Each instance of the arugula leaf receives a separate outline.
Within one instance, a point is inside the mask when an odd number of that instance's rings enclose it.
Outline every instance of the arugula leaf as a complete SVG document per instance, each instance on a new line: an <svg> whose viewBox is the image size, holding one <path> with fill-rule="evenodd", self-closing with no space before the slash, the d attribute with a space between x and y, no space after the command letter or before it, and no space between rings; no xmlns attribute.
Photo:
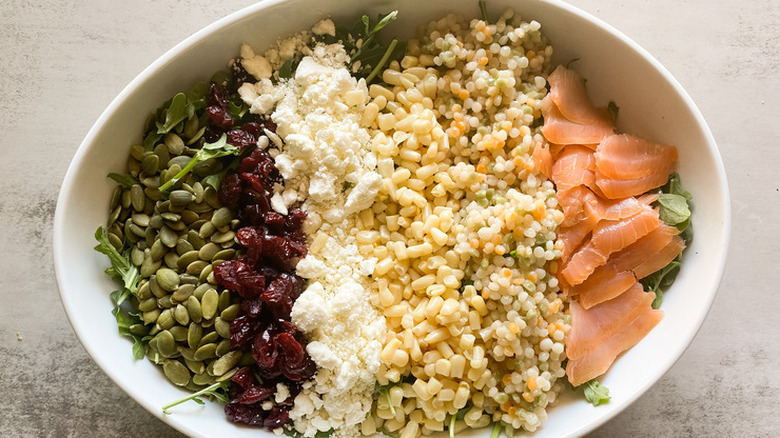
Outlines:
<svg viewBox="0 0 780 438"><path fill-rule="evenodd" d="M112 312L116 319L119 333L124 336L129 337L134 340L132 350L134 358L138 360L144 358L144 348L147 342L144 341L143 337L135 334L131 332L130 327L137 324L143 324L143 322L139 316L126 312L117 304Z"/></svg>
<svg viewBox="0 0 780 438"><path fill-rule="evenodd" d="M294 70L297 66L298 62L294 62L296 59L289 59L283 63L278 72L278 79L287 79L291 78Z"/></svg>
<svg viewBox="0 0 780 438"><path fill-rule="evenodd" d="M375 21L365 14L350 27L337 27L335 37L325 36L321 38L325 43L341 42L350 58L350 70L354 76L365 78L368 84L376 77L380 77L385 65L392 60L399 60L403 55L405 45L394 39L389 44L383 44L378 37L378 33L397 17L397 11L393 11L384 16L379 15Z"/></svg>
<svg viewBox="0 0 780 438"><path fill-rule="evenodd" d="M584 393L586 400L594 406L598 406L609 402L611 398L609 395L609 391L607 387L601 385L595 378L585 383Z"/></svg>
<svg viewBox="0 0 780 438"><path fill-rule="evenodd" d="M666 224L675 226L688 220L691 214L686 198L680 195L668 193L660 194L658 201L660 205L659 213L660 217Z"/></svg>
<svg viewBox="0 0 780 438"><path fill-rule="evenodd" d="M94 247L95 250L108 256L112 266L106 269L106 273L123 283L123 287L129 291L133 295L136 293L138 280L140 275L138 269L131 261L129 248L121 255L109 241L106 232L101 225L96 231L95 237L99 244Z"/></svg>
<svg viewBox="0 0 780 438"><path fill-rule="evenodd" d="M107 176L119 184L128 187L132 187L133 185L139 183L137 179L128 174L110 173Z"/></svg>
<svg viewBox="0 0 780 438"><path fill-rule="evenodd" d="M189 103L196 111L205 108L207 105L206 98L209 88L209 83L205 82L199 82L191 89L187 92L186 97Z"/></svg>
<svg viewBox="0 0 780 438"><path fill-rule="evenodd" d="M169 409L190 400L194 401L199 404L206 404L199 398L203 396L213 397L222 403L227 403L229 400L227 392L230 381L229 379L224 381L215 383L186 397L168 404L162 407L162 412L167 415L170 414Z"/></svg>
<svg viewBox="0 0 780 438"><path fill-rule="evenodd" d="M194 107L188 104L186 95L183 93L177 93L172 99L170 104L165 113L165 119L164 123L156 122L157 134L165 134L169 132L181 122L192 116L194 113Z"/></svg>
<svg viewBox="0 0 780 438"><path fill-rule="evenodd" d="M663 295L662 289L668 288L675 280L680 268L682 254L680 254L672 261L662 269L640 280L647 291L655 293L656 297L652 303L652 307L657 310L660 306L662 301Z"/></svg>
<svg viewBox="0 0 780 438"><path fill-rule="evenodd" d="M185 167L166 183L159 187L159 191L164 194L167 194L171 187L190 172L194 166L200 162L213 158L217 158L229 155L238 155L242 149L227 143L227 137L224 133L215 143L204 143L201 149L197 151Z"/></svg>

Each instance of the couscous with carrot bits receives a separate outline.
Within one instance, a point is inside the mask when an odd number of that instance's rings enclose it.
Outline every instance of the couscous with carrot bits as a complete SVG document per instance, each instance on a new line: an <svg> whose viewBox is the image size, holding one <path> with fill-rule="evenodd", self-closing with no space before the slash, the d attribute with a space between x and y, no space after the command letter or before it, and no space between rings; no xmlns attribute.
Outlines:
<svg viewBox="0 0 780 438"><path fill-rule="evenodd" d="M475 18L469 22L452 15L429 24L421 38L409 41L406 56L381 75L386 85L371 85L364 122L374 130L372 145L382 183L374 206L361 214L374 231L357 235L362 254L378 259L373 275L373 300L388 322L377 377L381 393L371 418L361 426L366 435L378 430L413 437L447 429L456 431L497 422L509 433L520 430L535 431L547 417L546 407L555 400L563 382L564 338L570 326L554 275L561 248L556 242L556 230L563 219L552 183L535 168L532 154L545 143L539 131L539 102L544 96L552 49L540 32L539 22L526 22L509 10L493 24Z"/></svg>

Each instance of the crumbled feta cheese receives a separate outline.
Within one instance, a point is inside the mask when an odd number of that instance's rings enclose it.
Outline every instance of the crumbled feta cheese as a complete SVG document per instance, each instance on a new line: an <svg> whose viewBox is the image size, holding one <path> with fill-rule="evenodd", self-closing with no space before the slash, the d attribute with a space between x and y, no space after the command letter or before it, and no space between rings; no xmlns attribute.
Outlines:
<svg viewBox="0 0 780 438"><path fill-rule="evenodd" d="M273 71L271 66L267 59L260 55L256 55L251 47L246 44L242 44L240 51L242 60L241 59L241 64L247 72L253 76L258 80L267 79L271 77Z"/></svg>
<svg viewBox="0 0 780 438"><path fill-rule="evenodd" d="M326 35L335 36L335 25L333 21L329 19L324 19L317 23L313 26L312 31L315 35Z"/></svg>

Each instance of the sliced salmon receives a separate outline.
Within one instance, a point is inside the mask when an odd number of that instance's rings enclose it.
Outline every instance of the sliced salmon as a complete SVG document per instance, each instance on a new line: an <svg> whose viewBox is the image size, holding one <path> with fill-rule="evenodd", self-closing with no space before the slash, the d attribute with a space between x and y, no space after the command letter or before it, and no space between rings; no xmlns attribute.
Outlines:
<svg viewBox="0 0 780 438"><path fill-rule="evenodd" d="M601 221L593 231L591 239L576 252L560 272L572 286L582 283L596 268L605 264L610 254L621 250L649 233L661 224L657 211L646 206L641 212L631 217L615 221Z"/></svg>
<svg viewBox="0 0 780 438"><path fill-rule="evenodd" d="M596 349L577 359L570 359L566 367L566 373L571 385L578 386L605 373L611 366L619 354L633 347L647 335L663 318L663 311L653 309L645 306L643 311L637 317L609 339L603 340ZM645 294L652 297L652 294L642 292Z"/></svg>
<svg viewBox="0 0 780 438"><path fill-rule="evenodd" d="M685 246L683 239L680 236L676 235L669 244L660 251L654 254L634 269L634 273L639 280L663 268L676 258L684 250Z"/></svg>
<svg viewBox="0 0 780 438"><path fill-rule="evenodd" d="M651 175L635 179L622 179L610 178L606 176L597 169L595 172L596 178L596 185L607 198L614 199L620 199L628 197L641 195L648 191L663 186L668 180L669 176L673 173L675 168L674 164L668 164L667 166L655 169Z"/></svg>
<svg viewBox="0 0 780 438"><path fill-rule="evenodd" d="M647 275L639 275L635 270L640 266L647 263L659 263L652 260L658 257L662 259L668 258L658 256L672 243L674 238L679 232L677 228L664 224L660 224L657 228L624 249L614 254L611 258L609 263L615 270L622 271L628 270L635 271L636 277L640 279ZM670 261L677 256L676 255L668 260ZM683 241L680 239L679 244Z"/></svg>
<svg viewBox="0 0 780 438"><path fill-rule="evenodd" d="M626 134L608 136L600 142L594 155L599 172L606 178L624 180L633 180L648 177L656 174L662 169L669 169L673 170L678 160L677 148L673 146L657 143L638 137Z"/></svg>
<svg viewBox="0 0 780 438"><path fill-rule="evenodd" d="M566 266L570 258L587 238L590 234L596 224L595 221L587 219L583 219L575 225L562 230L558 234L558 238L563 244L562 254L560 260L561 266Z"/></svg>
<svg viewBox="0 0 780 438"><path fill-rule="evenodd" d="M576 145L572 145L563 150L557 160L552 166L551 173L551 179L556 185L557 191L565 191L577 186L584 185L590 187L595 185L595 160L593 151L584 147Z"/></svg>
<svg viewBox="0 0 780 438"><path fill-rule="evenodd" d="M655 295L643 291L641 284L637 283L629 289L629 290L615 298L587 310L575 301L570 302L571 324L571 330L565 342L567 355L572 361L581 358L598 348L602 344L618 333L641 313L650 307Z"/></svg>
<svg viewBox="0 0 780 438"><path fill-rule="evenodd" d="M614 128L611 123L606 120L596 124L579 124L566 119L557 108L548 94L541 102L541 108L544 119L542 130L543 135L552 143L561 144L597 144L604 138L614 133Z"/></svg>
<svg viewBox="0 0 780 438"><path fill-rule="evenodd" d="M589 309L599 304L615 298L635 285L637 280L633 272L629 271L618 271L612 266L607 265L596 270L587 280L573 288L570 292L585 309Z"/></svg>
<svg viewBox="0 0 780 438"><path fill-rule="evenodd" d="M536 169L548 178L551 178L553 165L553 158L549 148L547 144L536 147L534 149L532 156ZM595 182L595 175L594 180Z"/></svg>
<svg viewBox="0 0 780 438"><path fill-rule="evenodd" d="M607 115L605 109L597 109L592 103L587 94L583 78L573 70L568 69L564 66L558 66L548 78L550 86L550 97L560 112L567 120L580 124L603 124L607 119Z"/></svg>

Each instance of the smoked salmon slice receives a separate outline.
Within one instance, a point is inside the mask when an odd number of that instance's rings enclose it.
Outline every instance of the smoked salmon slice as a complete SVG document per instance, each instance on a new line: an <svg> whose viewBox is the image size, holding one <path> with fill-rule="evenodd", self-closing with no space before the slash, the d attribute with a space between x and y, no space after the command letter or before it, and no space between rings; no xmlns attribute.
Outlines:
<svg viewBox="0 0 780 438"><path fill-rule="evenodd" d="M629 289L629 290L615 298L590 309L585 309L577 301L572 301L570 305L571 321L571 330L565 342L567 354L570 360L580 359L596 349L619 332L644 311L649 310L656 295L644 292L641 284L637 283Z"/></svg>
<svg viewBox="0 0 780 438"><path fill-rule="evenodd" d="M576 296L580 305L587 309L616 297L628 290L636 284L637 280L633 272L629 271L618 271L612 266L607 265L598 269L586 280L582 283L572 288L569 293Z"/></svg>
<svg viewBox="0 0 780 438"><path fill-rule="evenodd" d="M538 170L549 179L551 178L553 165L553 157L547 144L536 147L534 149L532 156L533 161L536 168ZM594 178L595 181L595 175Z"/></svg>
<svg viewBox="0 0 780 438"><path fill-rule="evenodd" d="M648 306L645 310L613 336L600 344L597 348L581 358L574 360L569 360L566 367L566 373L571 385L578 386L605 373L614 362L619 354L633 347L647 335L663 318L663 310L654 310ZM652 294L642 292L646 295L652 296Z"/></svg>
<svg viewBox="0 0 780 438"><path fill-rule="evenodd" d="M680 253L684 247L683 240L676 235L680 232L676 228L665 224L662 224L654 230L631 245L613 255L610 260L609 265L620 271L629 270L634 271L638 279L643 278L654 271L644 274L647 268L637 269L643 265L651 265L661 263L661 260L666 260L661 267L665 266L670 261ZM678 252L670 257L664 253L674 247L678 248Z"/></svg>
<svg viewBox="0 0 780 438"><path fill-rule="evenodd" d="M604 265L611 254L625 248L661 225L657 210L645 206L641 212L629 218L616 221L601 221L593 231L591 239L576 252L561 271L568 283L574 286L583 282L598 267Z"/></svg>
<svg viewBox="0 0 780 438"><path fill-rule="evenodd" d="M591 124L595 125L602 124L607 121L606 111L595 108L592 103L587 94L584 81L578 73L563 66L558 66L548 78L550 86L550 97L562 115L568 120L575 123L586 125Z"/></svg>
<svg viewBox="0 0 780 438"><path fill-rule="evenodd" d="M628 197L640 195L652 189L657 188L665 184L668 180L669 176L674 170L673 165L672 167L661 169L651 175L641 178L624 180L609 178L605 177L599 170L595 171L596 179L595 184L607 198L614 199L620 199Z"/></svg>
<svg viewBox="0 0 780 438"><path fill-rule="evenodd" d="M598 170L606 178L625 180L644 178L665 171L661 169L668 169L673 170L678 160L677 149L673 146L653 142L631 135L623 134L621 135L614 135L604 138L598 145L594 156ZM668 173L664 177L668 177Z"/></svg>
<svg viewBox="0 0 780 438"><path fill-rule="evenodd" d="M557 190L561 191L565 191L577 186L584 185L590 187L595 185L595 174L596 164L593 151L581 146L569 146L561 153L556 162L552 165L551 174L551 179L556 185Z"/></svg>
<svg viewBox="0 0 780 438"><path fill-rule="evenodd" d="M613 134L614 128L610 122L605 120L595 124L580 124L566 119L557 108L548 94L541 102L541 108L544 119L542 130L543 135L552 143L561 144L597 144L605 137Z"/></svg>

